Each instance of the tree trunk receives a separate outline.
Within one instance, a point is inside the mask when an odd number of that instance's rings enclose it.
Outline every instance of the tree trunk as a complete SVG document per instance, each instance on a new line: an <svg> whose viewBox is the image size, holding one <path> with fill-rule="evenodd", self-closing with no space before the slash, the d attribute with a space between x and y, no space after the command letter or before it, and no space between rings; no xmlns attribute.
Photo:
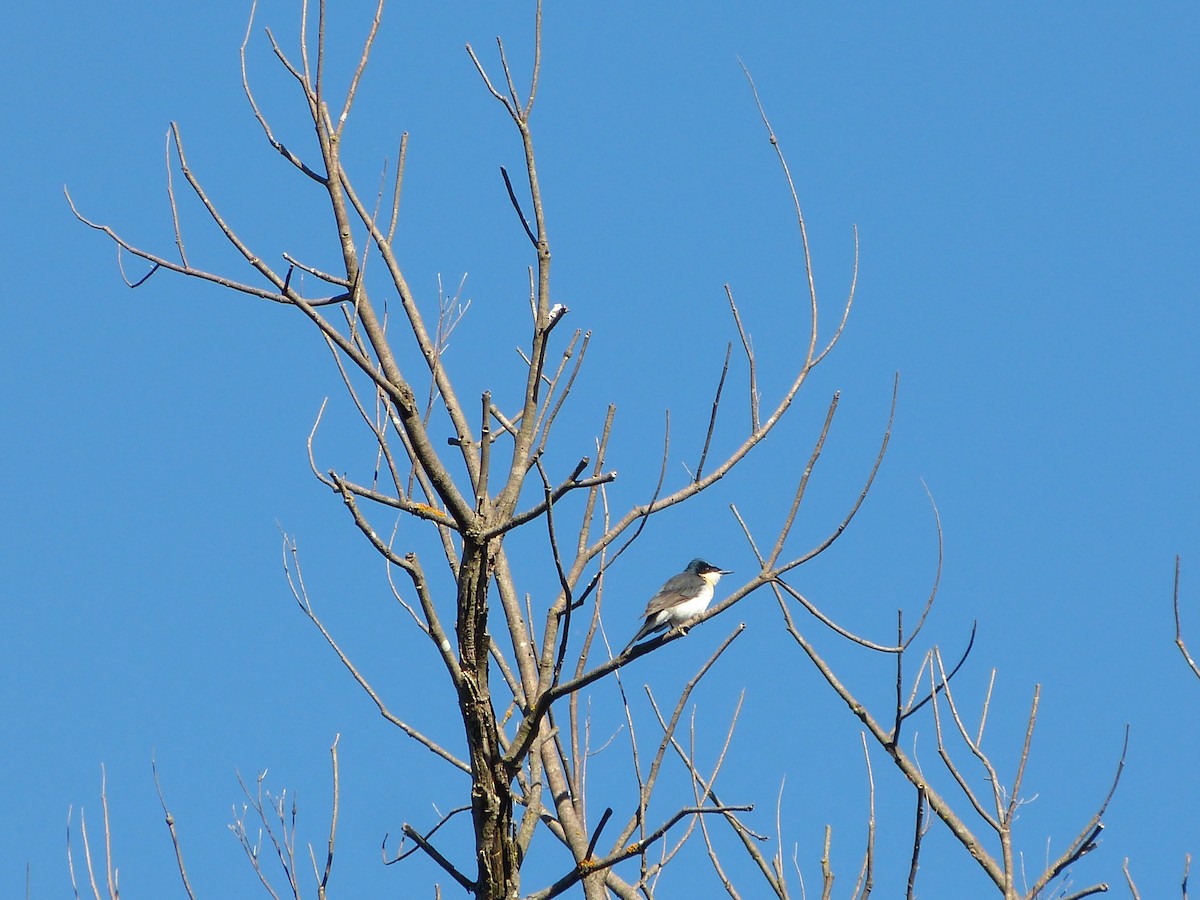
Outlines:
<svg viewBox="0 0 1200 900"><path fill-rule="evenodd" d="M472 770L472 811L478 869L476 892L477 900L515 900L519 892L519 862L513 822L512 778L504 763L504 753L499 738L497 722L490 695L489 672L488 600L491 566L489 549L468 539L465 543L458 579L457 633L462 677L459 700L469 746Z"/></svg>

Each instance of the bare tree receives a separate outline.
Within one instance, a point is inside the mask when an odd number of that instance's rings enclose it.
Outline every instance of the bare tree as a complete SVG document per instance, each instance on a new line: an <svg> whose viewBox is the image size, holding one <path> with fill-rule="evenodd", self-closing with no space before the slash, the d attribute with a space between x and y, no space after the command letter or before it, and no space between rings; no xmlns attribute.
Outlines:
<svg viewBox="0 0 1200 900"><path fill-rule="evenodd" d="M775 398L763 402L758 379L759 363L731 288L724 290L749 389L732 451L714 450L730 441L724 384L734 359L731 340L713 396L707 430L682 483L667 474L673 452L667 415L657 485L641 504L612 512L606 487L617 477L609 458L615 406L596 427L595 447L575 449L571 468L554 472L546 454L587 354L590 332L561 328L569 312L552 289L551 240L536 159L531 117L541 77L542 7L537 3L528 83L523 90L499 40L497 63L486 64L469 44L466 49L486 91L511 122L525 159L521 178L502 177L519 226L530 240L528 342L522 349L522 389L514 396L464 396L445 359L449 338L466 308L459 294L423 301L406 276L396 238L408 142L401 135L388 191L368 194L343 163L345 129L379 29L384 5L379 2L344 96L331 96L327 81L326 4L321 0L314 16L302 0L298 58L266 31L271 51L292 79L314 127L315 145L303 153L278 136L252 88L245 64L255 11L241 49L244 94L268 144L303 178L317 184L328 200L328 236L337 248L337 271L327 271L284 250L267 251L246 242L188 163L181 129L170 125L167 187L176 251L170 256L132 243L111 227L74 214L151 268L129 286L139 287L161 269L300 311L322 335L373 445L374 471L356 478L317 463L319 416L308 445L314 475L339 499L364 538L386 562L394 594L455 691L466 755L459 756L390 703L326 628L306 587L295 542L285 537L284 562L296 601L382 716L443 763L470 775L470 798L430 828L403 827L406 849L384 851L388 863L424 852L457 884L478 898L552 898L580 885L587 898L651 896L659 875L687 838L698 831L723 889L741 896L721 860L730 835L777 897L789 897L781 829L773 859L744 819L748 803L720 800L715 786L737 718L730 722L716 765L704 770L683 726L692 691L742 631L735 627L666 712L651 695L660 733L650 742L639 737L621 687L638 793L634 811L605 838L613 805L587 802L588 711L579 704L582 690L607 678L620 688L620 668L681 638L685 626L612 655L601 624L604 576L658 512L696 499L756 452L841 337L854 300L858 254L832 328L823 328L806 226L792 175L762 106L758 106L791 199L804 263L803 293L809 321L789 380ZM788 582L787 575L833 546L859 510L883 459L892 423L858 497L820 543L794 556L788 549L794 524L839 406L834 394L815 445L798 468L790 511L765 546L733 508L760 568L687 627L718 615L762 587L775 592L789 635L861 723L872 807L866 852L852 896L867 897L874 883L874 780L867 738L879 746L917 793L908 892L913 895L928 812L944 824L1006 898L1042 896L1047 884L1095 846L1103 805L1064 854L1021 890L1012 831L1037 712L1036 691L1016 775L1006 788L982 747L990 690L977 727L971 726L949 684L964 659L947 670L937 646L924 649L914 687L904 698L905 663L936 596L936 582L911 633L898 621L895 643L870 642L833 622ZM842 639L895 660L895 708L874 716L834 672L795 619L801 610ZM242 274L218 273L190 260L173 168L244 264ZM264 794L261 780L241 813L265 827L294 896L300 896L293 835L282 798ZM919 711L934 718L939 756L961 800L951 803L900 745L902 727ZM505 544L518 529L545 535L543 566L555 574L558 595L537 604L521 587L526 578L511 561ZM531 891L520 876L538 834L567 849L573 862L558 878ZM692 786L691 797L672 801L673 812L651 820L650 801L672 759L678 759ZM439 828L468 810L474 830L473 864L458 849L438 846ZM403 366L384 298L397 297L404 318L399 338L419 353L420 367ZM954 738L989 778L990 796L981 796L954 759ZM313 856L320 897L330 876L336 834L337 756L333 747L335 816L323 865ZM419 552L399 521L426 528L441 559L435 566ZM233 825L265 886L272 893L243 817ZM999 850L989 850L956 809L962 803L990 831ZM833 887L828 831L822 865L823 897ZM316 295L297 288L298 271L326 286ZM636 873L616 866L636 859Z"/></svg>

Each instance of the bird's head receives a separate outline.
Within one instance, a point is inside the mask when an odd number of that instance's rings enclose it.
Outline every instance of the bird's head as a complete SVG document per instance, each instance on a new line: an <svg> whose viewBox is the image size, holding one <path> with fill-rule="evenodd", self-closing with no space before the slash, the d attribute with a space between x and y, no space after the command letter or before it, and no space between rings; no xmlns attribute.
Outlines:
<svg viewBox="0 0 1200 900"><path fill-rule="evenodd" d="M723 570L699 558L695 558L687 566L686 571L699 576L703 578L711 584L715 584L723 574L732 574L731 570Z"/></svg>

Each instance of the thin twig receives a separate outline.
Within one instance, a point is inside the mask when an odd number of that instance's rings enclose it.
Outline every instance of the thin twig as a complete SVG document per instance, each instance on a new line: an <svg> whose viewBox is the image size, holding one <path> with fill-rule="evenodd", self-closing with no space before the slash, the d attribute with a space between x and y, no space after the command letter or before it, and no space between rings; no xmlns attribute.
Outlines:
<svg viewBox="0 0 1200 900"><path fill-rule="evenodd" d="M917 786L917 805L915 819L913 847L906 889L906 900L913 900L916 880L919 864L920 849L925 832L923 828L923 822L927 805L924 786Z"/></svg>
<svg viewBox="0 0 1200 900"><path fill-rule="evenodd" d="M330 749L332 774L332 805L325 866L318 888L318 894L319 900L325 900L327 887L333 862L340 801L340 787L338 753L339 732L335 737Z"/></svg>
<svg viewBox="0 0 1200 900"><path fill-rule="evenodd" d="M1200 678L1200 668L1191 656L1182 634L1179 600L1180 576L1181 563L1180 556L1176 555L1175 564L1174 585L1173 596L1173 605L1175 625L1175 643L1187 664L1197 678Z"/></svg>
<svg viewBox="0 0 1200 900"><path fill-rule="evenodd" d="M432 752L463 772L470 772L470 766L392 713L384 701L349 658L323 624L311 605L299 566L298 550L295 544L285 535L283 548L285 574L294 597L303 612L317 628L350 674L371 699L383 717ZM445 652L450 653L449 640L445 642ZM438 639L438 635L431 633L431 638Z"/></svg>
<svg viewBox="0 0 1200 900"><path fill-rule="evenodd" d="M520 203L515 193L509 174L504 166L500 166L500 170L507 190L510 201L532 245L536 248L538 241L524 213L521 208Z"/></svg>
<svg viewBox="0 0 1200 900"><path fill-rule="evenodd" d="M158 796L169 831L176 857L177 868L181 876L185 890L190 900L195 900L195 895L189 881L182 854L181 848L175 826L175 820L166 803L164 794L158 776L156 762L152 759L151 763L153 779Z"/></svg>
<svg viewBox="0 0 1200 900"><path fill-rule="evenodd" d="M697 482L701 479L705 460L710 449L720 404L722 394L729 368L729 362L733 344L728 344L722 369L712 404L706 435L693 480Z"/></svg>
<svg viewBox="0 0 1200 900"><path fill-rule="evenodd" d="M528 900L550 900L572 887L587 875L604 870L633 857L642 854L665 835L673 826L686 817L710 814L722 814L752 811L753 805L739 805L722 807L686 807L681 809L642 839L638 840L600 860L580 864L549 887L529 895Z"/></svg>
<svg viewBox="0 0 1200 900"><path fill-rule="evenodd" d="M1141 900L1141 896L1137 888L1129 869L1129 858L1125 857L1123 861L1122 870L1124 874L1133 900Z"/></svg>
<svg viewBox="0 0 1200 900"><path fill-rule="evenodd" d="M429 856L461 886L470 893L476 893L476 883L461 872L423 836L409 825L406 824L402 826L405 836L413 839L414 843Z"/></svg>

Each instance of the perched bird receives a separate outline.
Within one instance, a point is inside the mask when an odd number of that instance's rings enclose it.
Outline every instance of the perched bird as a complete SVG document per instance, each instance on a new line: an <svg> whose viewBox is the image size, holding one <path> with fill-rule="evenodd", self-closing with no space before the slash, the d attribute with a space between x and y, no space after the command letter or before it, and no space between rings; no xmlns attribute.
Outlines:
<svg viewBox="0 0 1200 900"><path fill-rule="evenodd" d="M625 648L627 650L646 636L669 627L680 626L705 610L713 598L715 585L723 574L731 574L697 557L689 563L684 571L668 580L650 600L644 613L645 623Z"/></svg>

